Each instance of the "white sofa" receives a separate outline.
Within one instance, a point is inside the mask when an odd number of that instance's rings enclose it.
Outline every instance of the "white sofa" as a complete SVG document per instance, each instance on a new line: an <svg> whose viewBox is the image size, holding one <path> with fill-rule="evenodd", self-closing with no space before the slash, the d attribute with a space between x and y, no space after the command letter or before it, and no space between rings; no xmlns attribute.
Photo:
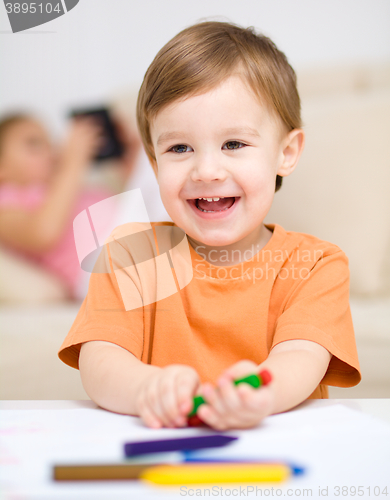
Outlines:
<svg viewBox="0 0 390 500"><path fill-rule="evenodd" d="M390 154L388 146L390 135L390 65L343 68L298 73L298 81L302 103L302 112L306 134L306 146L298 166L292 175L285 179L281 191L276 194L273 205L266 220L277 222L287 228L312 234L336 244L348 255L351 274L351 293L355 295L368 296L390 293Z"/></svg>

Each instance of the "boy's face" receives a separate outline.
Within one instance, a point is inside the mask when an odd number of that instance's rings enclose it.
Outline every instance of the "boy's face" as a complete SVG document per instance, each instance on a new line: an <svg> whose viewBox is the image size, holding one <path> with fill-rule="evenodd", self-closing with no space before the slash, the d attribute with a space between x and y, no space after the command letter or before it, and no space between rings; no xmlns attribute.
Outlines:
<svg viewBox="0 0 390 500"><path fill-rule="evenodd" d="M283 128L280 120L263 105L259 101L239 75L233 75L209 92L174 102L161 110L151 123L151 135L157 162L158 180L162 201L171 218L194 242L213 247L230 245L241 242L251 245L264 241L266 229L262 223L271 206L275 191L276 174L288 175L282 170L286 157L285 153L287 133ZM198 200L200 198L222 198L217 201Z"/></svg>

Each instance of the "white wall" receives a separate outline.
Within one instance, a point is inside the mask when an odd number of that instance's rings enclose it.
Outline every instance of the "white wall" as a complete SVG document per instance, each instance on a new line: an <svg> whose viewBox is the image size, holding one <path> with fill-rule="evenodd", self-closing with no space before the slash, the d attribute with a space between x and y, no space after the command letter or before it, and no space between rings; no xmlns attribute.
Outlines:
<svg viewBox="0 0 390 500"><path fill-rule="evenodd" d="M390 60L390 2L385 0L194 0L80 0L79 4L67 14L49 23L18 34L11 33L3 2L0 7L0 114L16 107L38 111L51 127L53 134L61 134L65 123L64 117L68 109L75 105L93 103L110 98L118 90L122 90L130 85L138 87L149 64L162 45L183 28L205 17L214 16L218 20L229 20L245 26L252 25L273 39L280 49L284 51L295 68L328 64L380 60Z"/></svg>

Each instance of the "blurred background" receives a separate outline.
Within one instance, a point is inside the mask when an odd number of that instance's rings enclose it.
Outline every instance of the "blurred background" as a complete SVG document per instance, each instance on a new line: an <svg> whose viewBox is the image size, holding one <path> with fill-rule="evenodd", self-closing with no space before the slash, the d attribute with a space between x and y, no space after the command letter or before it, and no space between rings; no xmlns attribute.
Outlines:
<svg viewBox="0 0 390 500"><path fill-rule="evenodd" d="M243 26L252 26L271 38L286 55L297 73L306 139L306 147L298 167L290 177L285 179L265 222L278 223L286 229L308 233L338 245L348 255L351 274L351 307L363 379L357 387L344 389L330 387L330 397L353 398L390 398L390 168L390 2L386 0L242 0L184 1L174 0L114 0L81 0L75 8L55 20L24 32L12 33L5 9L0 4L0 209L40 206L39 218L20 220L26 236L11 236L14 224L5 217L0 239L0 399L87 399L77 371L62 364L57 357L57 352L76 315L87 288L89 274L79 269L76 280L73 270L78 261L72 233L72 222L75 215L101 199L136 188L141 188L150 220L170 220L161 203L156 180L140 143L135 123L135 102L145 71L160 48L184 27L204 19L234 22ZM99 134L86 124L72 125L68 115L73 109L109 107L125 148L122 157L98 162L94 160ZM124 222L127 204L123 202L106 220L113 225ZM27 239L29 227L48 227L51 220L52 232L31 241ZM68 185L68 194L48 181L50 168L64 176L60 186ZM34 177L22 177L28 165L27 153L41 169ZM18 171L18 190L9 188ZM58 214L58 219L50 219L50 214ZM63 255L70 257L64 266Z"/></svg>

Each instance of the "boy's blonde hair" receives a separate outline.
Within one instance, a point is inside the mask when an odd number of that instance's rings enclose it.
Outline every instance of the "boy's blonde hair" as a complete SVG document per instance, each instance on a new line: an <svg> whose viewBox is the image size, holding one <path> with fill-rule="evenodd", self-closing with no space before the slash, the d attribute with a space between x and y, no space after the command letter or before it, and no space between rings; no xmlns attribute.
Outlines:
<svg viewBox="0 0 390 500"><path fill-rule="evenodd" d="M238 66L242 67L243 75L256 95L279 115L287 131L301 127L300 100L297 89L295 72L288 62L286 57L269 38L255 32L253 27L244 28L232 23L212 21L198 23L183 30L174 37L160 50L147 70L139 92L137 103L137 124L148 157L157 175L155 154L151 139L150 130L151 121L163 107L178 99L204 93L214 88L231 75ZM275 191L281 188L282 177L277 175Z"/></svg>

